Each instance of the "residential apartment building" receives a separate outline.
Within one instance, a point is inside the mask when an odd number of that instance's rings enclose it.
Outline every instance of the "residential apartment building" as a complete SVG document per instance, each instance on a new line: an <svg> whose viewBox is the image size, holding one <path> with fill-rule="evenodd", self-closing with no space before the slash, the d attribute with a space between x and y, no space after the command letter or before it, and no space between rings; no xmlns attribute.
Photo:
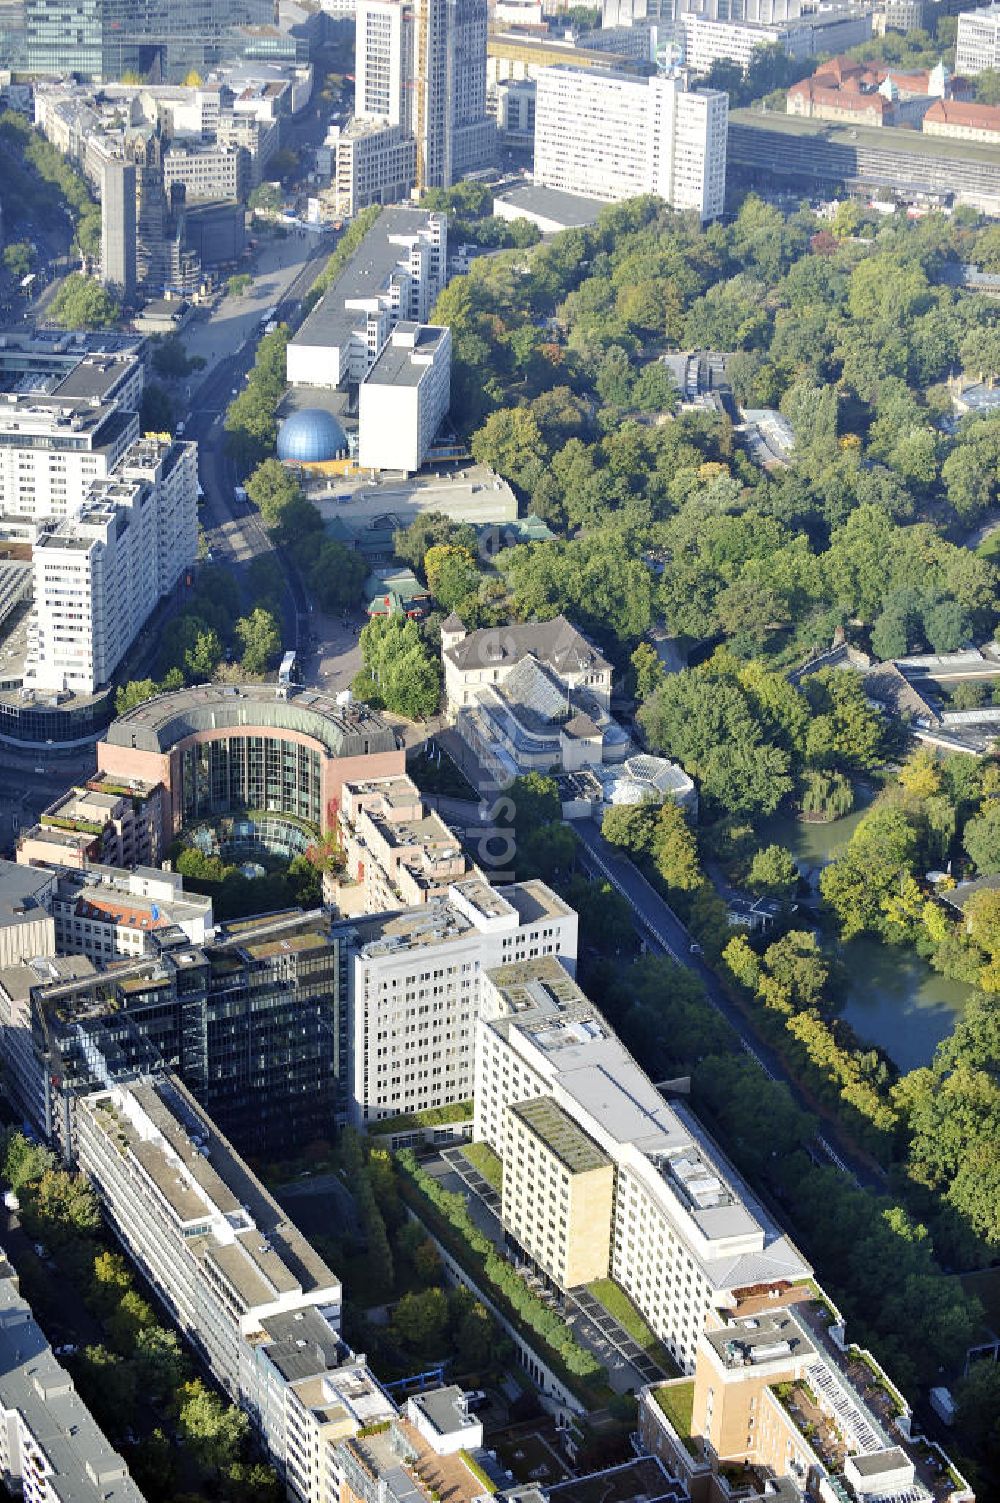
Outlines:
<svg viewBox="0 0 1000 1503"><path fill-rule="evenodd" d="M351 888L361 892L365 912L384 913L399 907L416 907L435 897L446 897L448 886L472 873L460 841L437 813L426 809L420 792L408 776L344 783L338 822L345 863L342 879L333 879L333 898L340 906L354 905Z"/></svg>
<svg viewBox="0 0 1000 1503"><path fill-rule="evenodd" d="M197 546L197 448L195 444L146 439L125 454L116 474L93 481L80 509L40 536L33 551L33 603L24 678L25 686L40 691L65 690L86 696L107 683L159 600L171 590L184 570L194 562Z"/></svg>
<svg viewBox="0 0 1000 1503"><path fill-rule="evenodd" d="M111 476L139 435L138 411L124 411L116 400L108 401L60 392L56 395L4 393L0 398L0 519L23 518L33 521L72 517L79 512L93 483ZM76 372L78 386L82 383L86 370Z"/></svg>
<svg viewBox="0 0 1000 1503"><path fill-rule="evenodd" d="M747 1503L766 1497L796 1503L805 1498L838 1498L844 1503L884 1503L905 1498L910 1503L975 1503L971 1489L941 1448L919 1437L919 1426L906 1401L872 1355L848 1344L843 1320L826 1295L812 1282L743 1289L733 1307L708 1324L698 1343L693 1377L643 1389L639 1406L639 1433L644 1449L657 1456L704 1503L724 1503L732 1497L731 1467L739 1467ZM681 1395L690 1406L690 1425L681 1425L676 1404Z"/></svg>
<svg viewBox="0 0 1000 1503"><path fill-rule="evenodd" d="M125 1460L114 1450L75 1389L72 1377L57 1361L28 1304L19 1293L17 1278L7 1260L0 1258L0 1482L8 1496L22 1497L31 1503L143 1503L143 1495L131 1477Z"/></svg>
<svg viewBox="0 0 1000 1503"><path fill-rule="evenodd" d="M16 860L22 865L80 869L99 864L110 868L158 867L165 852L162 843L164 789L159 784L147 784L134 778L123 784L98 773L84 785L71 788L43 811L37 824L19 833Z"/></svg>
<svg viewBox="0 0 1000 1503"><path fill-rule="evenodd" d="M557 969L575 969L578 915L541 882L514 884L499 891L477 876L452 884L446 899L436 898L406 912L357 920L353 925L350 952L350 1118L357 1126L404 1113L466 1101L474 1092L476 1035L484 972L509 960L551 957Z"/></svg>
<svg viewBox="0 0 1000 1503"><path fill-rule="evenodd" d="M723 91L688 89L680 78L659 77L637 80L613 72L555 67L541 72L537 82L534 176L538 184L587 196L616 200L647 193L657 194L678 210L694 210L703 221L720 215L724 204L728 97Z"/></svg>
<svg viewBox="0 0 1000 1503"><path fill-rule="evenodd" d="M451 332L450 328L398 321L361 384L359 392L359 441L358 460L361 468L417 473L427 460L450 405Z"/></svg>
<svg viewBox="0 0 1000 1503"><path fill-rule="evenodd" d="M288 384L335 388L361 382L375 362L397 321L427 323L431 310L447 279L447 216L422 210L396 207L384 209L338 277L288 343L286 361Z"/></svg>
<svg viewBox="0 0 1000 1503"><path fill-rule="evenodd" d="M610 1275L626 1292L683 1369L692 1372L700 1333L743 1285L805 1280L810 1268L725 1161L692 1114L679 1104L667 1103L567 973L550 957L499 968L485 975L475 1054L475 1140L486 1142L504 1161L503 1222L509 1236L555 1284L586 1269L590 1277ZM530 1132L537 1143L529 1195L516 1186L528 1167L515 1157ZM568 1168L594 1174L570 1194ZM568 1209L582 1189L586 1214L569 1216ZM613 1166L613 1196L607 1193L604 1161ZM529 1118L524 1125L524 1103L534 1103Z"/></svg>
<svg viewBox="0 0 1000 1503"><path fill-rule="evenodd" d="M91 1181L116 1234L223 1390L249 1414L266 1448L289 1472L302 1499L315 1495L308 1481L317 1426L301 1454L289 1437L293 1401L287 1379L269 1355L269 1347L292 1336L299 1325L305 1352L309 1338L332 1356L338 1353L343 1288L338 1280L175 1076L146 1081L133 1080L87 1096L78 1103L77 1161ZM300 1405L294 1417L306 1419Z"/></svg>
<svg viewBox="0 0 1000 1503"><path fill-rule="evenodd" d="M974 76L985 70L1000 68L1000 4L995 3L982 8L961 11L958 17L955 69L960 75Z"/></svg>
<svg viewBox="0 0 1000 1503"><path fill-rule="evenodd" d="M722 60L738 63L745 73L756 51L777 46L793 58L806 58L841 52L869 41L872 33L872 11L864 6L856 5L817 11L788 21L769 23L690 13L682 14L672 25L672 39L681 48L684 66L697 74L708 73L714 62Z"/></svg>

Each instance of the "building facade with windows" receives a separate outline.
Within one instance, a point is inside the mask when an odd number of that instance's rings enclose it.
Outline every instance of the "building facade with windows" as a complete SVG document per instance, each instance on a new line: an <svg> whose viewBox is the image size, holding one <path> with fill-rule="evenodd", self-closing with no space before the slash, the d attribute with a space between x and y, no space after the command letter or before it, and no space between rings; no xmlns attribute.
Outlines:
<svg viewBox="0 0 1000 1503"><path fill-rule="evenodd" d="M197 448L195 444L146 438L128 450L115 474L92 482L81 509L38 537L33 553L33 603L24 678L25 686L38 691L64 691L88 695L107 683L160 599L171 591L185 569L193 564L197 548Z"/></svg>
<svg viewBox="0 0 1000 1503"><path fill-rule="evenodd" d="M8 1496L22 1497L28 1503L140 1503L145 1502L122 1457L114 1450L75 1389L72 1377L58 1362L29 1305L20 1295L17 1278L10 1264L0 1258L0 1483Z"/></svg>
<svg viewBox="0 0 1000 1503"><path fill-rule="evenodd" d="M71 1156L74 1152L77 1101L109 1080L120 1081L141 1073L173 1068L220 1127L248 1153L272 1157L332 1135L344 1109L347 1022L348 952L345 936L332 933L327 915L296 910L217 928L211 942L195 946L179 924L153 927L146 932L150 953L99 974L82 958L80 975L65 977L61 960L54 974L24 971L18 1015L31 1034L20 1053L25 1111L37 1130ZM111 914L101 926L101 961L115 960ZM75 939L75 912L65 916Z"/></svg>
<svg viewBox="0 0 1000 1503"><path fill-rule="evenodd" d="M703 221L722 213L725 191L728 97L722 90L688 89L683 79L663 77L636 79L610 71L557 66L540 72L537 82L534 173L536 184L611 201L648 193L658 194L677 210L694 210Z"/></svg>
<svg viewBox="0 0 1000 1503"><path fill-rule="evenodd" d="M546 1276L565 1289L559 1278L610 1276L622 1287L683 1369L692 1372L699 1339L707 1321L732 1304L733 1290L748 1284L807 1279L810 1267L752 1196L686 1107L665 1101L577 985L552 958L499 967L485 976L475 1055L475 1140L487 1143L503 1159L505 1231ZM593 1170L594 1178L585 1216L571 1217L567 1169ZM535 1178L528 1178L533 1201L515 1183L527 1172L526 1133L545 1146L534 1154ZM606 1162L613 1167L613 1196L598 1173Z"/></svg>
<svg viewBox="0 0 1000 1503"><path fill-rule="evenodd" d="M375 362L394 326L401 321L425 323L447 279L447 216L418 209L395 207L383 210L338 277L287 344L286 364L288 384L335 388L361 382Z"/></svg>
<svg viewBox="0 0 1000 1503"><path fill-rule="evenodd" d="M118 400L94 400L88 395L21 395L9 393L0 397L0 519L21 518L34 522L71 517L79 512L94 482L108 478L121 463L130 447L139 439L138 411L124 411Z"/></svg>
<svg viewBox="0 0 1000 1503"><path fill-rule="evenodd" d="M956 47L955 70L959 75L974 76L983 71L1000 68L1000 4L995 3L978 9L962 10L959 14Z"/></svg>
<svg viewBox="0 0 1000 1503"><path fill-rule="evenodd" d="M499 892L478 876L453 883L446 899L434 899L416 909L356 921L350 947L350 1120L359 1126L401 1114L460 1102L472 1096L475 1073L474 1053L484 971L507 960L553 957L553 964L574 970L577 951L577 914L541 882L514 883Z"/></svg>
<svg viewBox="0 0 1000 1503"><path fill-rule="evenodd" d="M405 752L391 726L377 713L360 704L341 706L320 692L291 687L283 698L260 686L199 685L198 686L156 696L114 721L97 748L98 768L106 777L126 783L132 778L164 788L162 844L164 849L184 825L240 813L268 811L304 822L310 832L326 833L335 827L343 782L404 773Z"/></svg>
<svg viewBox="0 0 1000 1503"><path fill-rule="evenodd" d="M450 404L451 333L449 328L399 321L359 387L359 464L364 468L415 473L425 464Z"/></svg>

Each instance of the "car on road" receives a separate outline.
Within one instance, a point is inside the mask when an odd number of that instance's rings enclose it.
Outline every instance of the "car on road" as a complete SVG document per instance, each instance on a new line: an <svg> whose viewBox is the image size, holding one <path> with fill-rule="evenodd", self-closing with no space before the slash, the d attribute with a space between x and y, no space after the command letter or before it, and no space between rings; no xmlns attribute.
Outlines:
<svg viewBox="0 0 1000 1503"><path fill-rule="evenodd" d="M44 775L46 772L44 765L36 764L33 769L34 774L39 775Z"/></svg>
<svg viewBox="0 0 1000 1503"><path fill-rule="evenodd" d="M691 955L699 957L703 955L703 948L699 942L692 942L689 947L689 952Z"/></svg>
<svg viewBox="0 0 1000 1503"><path fill-rule="evenodd" d="M78 1346L73 1343L66 1343L54 1348L55 1355L60 1356L74 1356L78 1351Z"/></svg>

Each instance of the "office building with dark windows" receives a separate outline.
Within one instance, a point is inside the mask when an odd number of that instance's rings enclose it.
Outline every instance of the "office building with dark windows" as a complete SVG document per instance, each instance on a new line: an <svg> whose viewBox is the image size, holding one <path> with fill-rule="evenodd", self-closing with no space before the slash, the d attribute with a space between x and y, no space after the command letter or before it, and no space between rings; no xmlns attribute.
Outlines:
<svg viewBox="0 0 1000 1503"><path fill-rule="evenodd" d="M83 973L67 980L60 966L16 966L0 973L0 1014L5 994L12 997L6 1012L21 1019L31 1042L19 1050L20 1102L30 1122L70 1158L75 1152L76 1100L106 1083L174 1069L217 1123L245 1152L268 1156L332 1135L339 1113L347 1023L344 1001L346 957L323 912L291 912L250 919L217 929L214 940L195 946L179 927L164 927L148 935L150 953L105 972L84 966Z"/></svg>

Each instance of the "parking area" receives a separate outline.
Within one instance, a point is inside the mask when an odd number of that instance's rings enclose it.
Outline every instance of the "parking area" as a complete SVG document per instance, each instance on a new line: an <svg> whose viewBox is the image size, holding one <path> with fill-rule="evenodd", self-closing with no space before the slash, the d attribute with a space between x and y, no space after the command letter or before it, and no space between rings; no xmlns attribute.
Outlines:
<svg viewBox="0 0 1000 1503"><path fill-rule="evenodd" d="M568 1322L578 1339L584 1339L592 1348L601 1350L602 1358L611 1370L626 1364L634 1370L643 1384L660 1382L671 1376L651 1358L613 1315L585 1287L568 1292L566 1299Z"/></svg>
<svg viewBox="0 0 1000 1503"><path fill-rule="evenodd" d="M501 1212L501 1196L479 1171L470 1162L463 1154L459 1147L443 1149L440 1157L462 1181L465 1187L478 1197L487 1208L499 1219Z"/></svg>

